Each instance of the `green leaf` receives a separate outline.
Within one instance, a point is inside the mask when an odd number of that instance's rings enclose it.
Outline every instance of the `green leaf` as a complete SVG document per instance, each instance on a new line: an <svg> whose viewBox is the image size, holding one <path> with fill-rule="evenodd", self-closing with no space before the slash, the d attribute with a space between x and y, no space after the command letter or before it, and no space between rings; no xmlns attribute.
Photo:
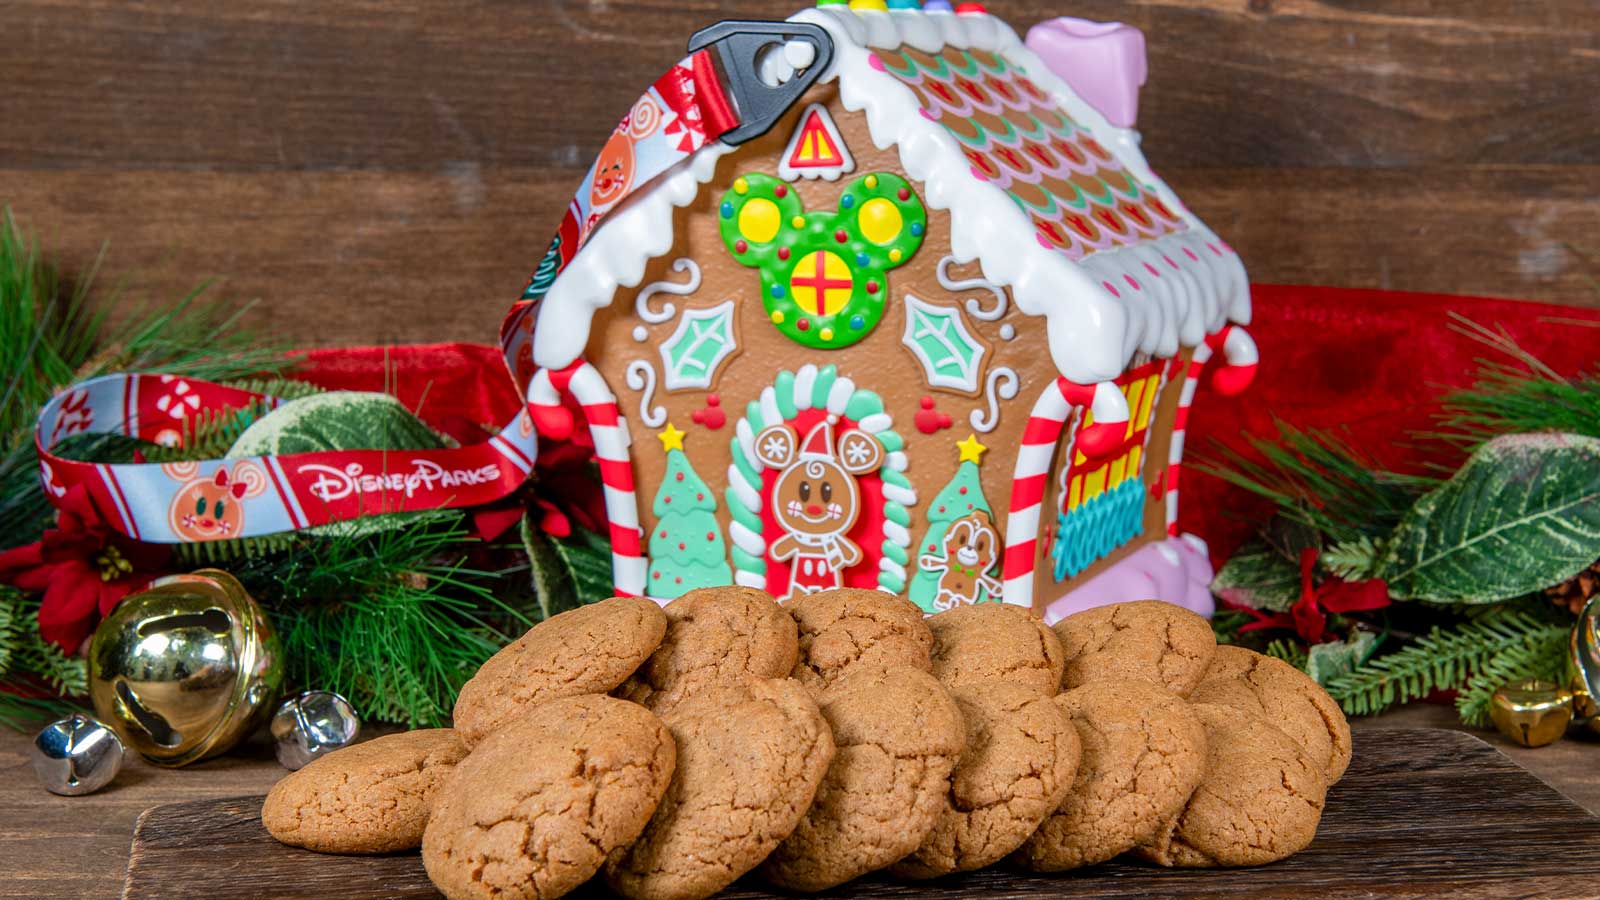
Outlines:
<svg viewBox="0 0 1600 900"><path fill-rule="evenodd" d="M1299 598L1301 589L1299 568L1263 540L1255 539L1242 546L1224 565L1212 582L1211 590L1229 601L1255 609L1274 612L1287 611Z"/></svg>
<svg viewBox="0 0 1600 900"><path fill-rule="evenodd" d="M1348 640L1333 641L1315 645L1309 649L1304 667L1308 675L1319 684L1327 684L1336 677L1351 673L1370 656L1378 641L1376 635L1361 630Z"/></svg>
<svg viewBox="0 0 1600 900"><path fill-rule="evenodd" d="M340 391L317 394L290 401L255 421L239 437L226 454L230 458L339 450L410 450L437 449L447 446L447 440L433 431L394 397L384 393ZM440 519L447 511L428 511L365 517L308 529L314 535L363 535Z"/></svg>
<svg viewBox="0 0 1600 900"><path fill-rule="evenodd" d="M1447 603L1491 603L1513 598L1564 581L1600 557L1600 439L1567 434L1528 434L1500 437L1482 446L1450 480L1427 494L1401 519L1373 573L1388 583L1392 597Z"/></svg>
<svg viewBox="0 0 1600 900"><path fill-rule="evenodd" d="M255 422L240 435L228 452L228 457L237 457L355 449L400 450L438 449L447 443L391 395L380 393L336 391L291 400Z"/></svg>
<svg viewBox="0 0 1600 900"><path fill-rule="evenodd" d="M539 607L541 620L577 607L613 597L613 578L610 545L603 537L580 527L566 538L553 538L539 529L532 515L524 515L521 527L521 535L530 560L532 585Z"/></svg>

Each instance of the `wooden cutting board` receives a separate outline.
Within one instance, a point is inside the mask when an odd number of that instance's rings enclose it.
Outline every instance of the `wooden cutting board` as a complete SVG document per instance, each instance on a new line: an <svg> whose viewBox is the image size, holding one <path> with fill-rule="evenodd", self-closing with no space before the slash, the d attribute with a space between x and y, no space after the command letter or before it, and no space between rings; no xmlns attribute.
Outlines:
<svg viewBox="0 0 1600 900"><path fill-rule="evenodd" d="M1344 780L1331 791L1317 839L1310 849L1276 865L1244 870L1180 871L1117 862L1052 877L999 869L917 885L869 877L823 896L949 898L1171 898L1230 897L1364 898L1403 896L1589 898L1600 894L1600 817L1594 817L1474 736L1442 729L1367 730L1355 734L1355 758ZM436 898L416 854L375 857L326 856L278 845L259 824L261 796L158 806L146 811L137 823L124 894L125 900L204 900ZM720 895L723 900L751 900L773 896L748 879ZM601 898L605 890L593 884L578 894Z"/></svg>

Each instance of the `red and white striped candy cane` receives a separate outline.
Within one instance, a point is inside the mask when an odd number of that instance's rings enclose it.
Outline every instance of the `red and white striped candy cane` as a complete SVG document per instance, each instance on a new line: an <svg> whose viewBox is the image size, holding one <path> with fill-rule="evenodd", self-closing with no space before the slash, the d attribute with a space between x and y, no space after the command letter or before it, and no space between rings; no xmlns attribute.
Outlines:
<svg viewBox="0 0 1600 900"><path fill-rule="evenodd" d="M635 482L631 462L629 433L616 398L597 368L583 359L555 372L541 368L532 379L528 399L530 411L542 431L551 427L570 435L573 424L570 412L562 406L562 393L570 393L583 410L594 445L603 488L613 560L614 591L621 596L644 596L648 565L643 553Z"/></svg>
<svg viewBox="0 0 1600 900"><path fill-rule="evenodd" d="M1085 385L1059 378L1043 391L1033 407L1019 447L1007 517L1002 596L1007 603L1031 607L1042 504L1056 446L1074 411L1088 408L1093 414L1094 424L1078 428L1071 441L1062 449L1063 459L1070 460L1075 450L1093 459L1114 451L1125 434L1130 414L1124 393L1112 382Z"/></svg>
<svg viewBox="0 0 1600 900"><path fill-rule="evenodd" d="M1166 483L1167 531L1170 536L1177 536L1178 495L1187 425L1191 407L1203 372L1217 349L1222 348L1227 365L1213 374L1213 384L1223 396L1237 395L1248 387L1258 368L1259 350L1244 328L1229 325L1210 335L1193 352L1175 416L1170 444Z"/></svg>

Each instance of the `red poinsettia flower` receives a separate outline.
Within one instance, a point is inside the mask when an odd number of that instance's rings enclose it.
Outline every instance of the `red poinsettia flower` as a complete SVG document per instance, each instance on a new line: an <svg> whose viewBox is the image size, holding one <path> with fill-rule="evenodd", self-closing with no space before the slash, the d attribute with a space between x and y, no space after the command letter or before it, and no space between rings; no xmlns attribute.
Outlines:
<svg viewBox="0 0 1600 900"><path fill-rule="evenodd" d="M1335 576L1327 577L1320 586L1315 584L1314 573L1319 551L1312 547L1301 552L1301 597L1287 613L1268 613L1231 603L1225 605L1251 615L1255 620L1241 627L1240 632L1271 629L1292 630L1308 644L1317 644L1336 639L1327 630L1328 614L1376 610L1391 604L1386 584L1381 578L1351 582Z"/></svg>
<svg viewBox="0 0 1600 900"><path fill-rule="evenodd" d="M171 553L165 546L138 543L115 533L104 524L83 485L73 486L58 502L57 527L47 530L40 541L0 553L0 581L30 592L43 594L38 616L41 637L74 654L98 623L122 598L147 586L151 580L165 573L161 570Z"/></svg>

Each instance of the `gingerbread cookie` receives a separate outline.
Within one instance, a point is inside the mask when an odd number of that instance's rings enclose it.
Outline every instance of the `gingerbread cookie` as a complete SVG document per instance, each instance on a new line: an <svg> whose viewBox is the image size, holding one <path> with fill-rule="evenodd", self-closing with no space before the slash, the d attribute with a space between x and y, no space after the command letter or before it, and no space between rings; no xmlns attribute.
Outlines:
<svg viewBox="0 0 1600 900"><path fill-rule="evenodd" d="M487 660L460 691L454 710L454 724L463 741L471 748L496 729L543 702L567 696L610 692L623 682L661 643L668 620L658 605L647 599L618 597L564 612L544 621Z"/></svg>
<svg viewBox="0 0 1600 900"><path fill-rule="evenodd" d="M1205 776L1185 808L1148 845L1139 849L1139 856L1165 866L1200 867L1261 865L1282 859L1307 847L1313 839L1323 810L1327 786L1319 765L1302 750L1297 742L1262 716L1215 704L1197 704L1193 707L1209 735Z"/></svg>
<svg viewBox="0 0 1600 900"><path fill-rule="evenodd" d="M933 639L920 609L908 599L881 591L845 588L810 594L786 602L785 607L798 625L800 658L793 676L814 690L822 689L852 669L903 666L929 671Z"/></svg>
<svg viewBox="0 0 1600 900"><path fill-rule="evenodd" d="M1151 600L1096 607L1070 616L1053 625L1067 658L1062 686L1068 690L1096 681L1122 682L1132 679L1151 681L1182 697L1187 697L1202 678L1217 646L1209 621L1191 611L1169 603Z"/></svg>
<svg viewBox="0 0 1600 900"><path fill-rule="evenodd" d="M426 729L388 735L332 752L281 779L269 793L262 808L262 823L274 838L285 844L325 853L364 854L402 851L418 848L439 788L468 751L451 729Z"/></svg>
<svg viewBox="0 0 1600 900"><path fill-rule="evenodd" d="M646 826L672 779L677 754L672 737L660 720L639 705L601 695L583 695L544 702L489 736L462 762L440 792L423 838L422 858L431 881L449 900L551 900L584 883L598 870L612 850L631 844Z"/></svg>
<svg viewBox="0 0 1600 900"><path fill-rule="evenodd" d="M800 891L820 891L894 863L916 850L936 826L950 791L950 775L966 746L961 710L931 675L919 669L902 666L876 669L857 668L834 681L821 695L821 707L838 749L812 805L793 832L762 864L761 875L777 886Z"/></svg>
<svg viewBox="0 0 1600 900"><path fill-rule="evenodd" d="M1217 704L1259 714L1296 740L1321 769L1330 786L1342 777L1351 759L1352 747L1349 724L1336 702L1308 675L1284 661L1243 648L1225 645L1219 647L1201 683L1190 695L1191 702Z"/></svg>
<svg viewBox="0 0 1600 900"><path fill-rule="evenodd" d="M964 717L968 746L953 774L946 804L931 834L913 854L891 867L890 873L904 878L928 878L985 867L1002 859L1018 848L1061 803L1073 783L1080 751L1079 735L1064 710L1049 697L1021 684L992 681L955 689L951 692Z"/></svg>
<svg viewBox="0 0 1600 900"><path fill-rule="evenodd" d="M1055 699L1076 725L1082 749L1076 780L1060 806L1014 856L1019 863L1036 871L1060 871L1106 861L1154 837L1180 812L1205 773L1207 737L1204 725L1183 699L1148 681L1111 682L1097 681L1061 694Z"/></svg>
<svg viewBox="0 0 1600 900"><path fill-rule="evenodd" d="M659 713L710 684L746 675L775 679L789 675L798 661L798 633L793 619L769 594L752 588L733 586L691 590L663 608L669 622L663 643L618 691L617 696L638 702Z"/></svg>
<svg viewBox="0 0 1600 900"><path fill-rule="evenodd" d="M745 677L711 685L674 706L663 716L679 748L679 766L665 797L640 839L608 860L604 877L613 890L630 900L698 900L718 892L755 866L789 835L809 805L834 755L834 742L810 692L796 682Z"/></svg>
<svg viewBox="0 0 1600 900"><path fill-rule="evenodd" d="M1064 667L1064 652L1054 632L1027 608L1003 603L983 603L959 606L932 616L926 622L934 637L932 656L933 673L948 690L984 681L1001 680L1024 685L1044 694L1053 695L1058 691Z"/></svg>

